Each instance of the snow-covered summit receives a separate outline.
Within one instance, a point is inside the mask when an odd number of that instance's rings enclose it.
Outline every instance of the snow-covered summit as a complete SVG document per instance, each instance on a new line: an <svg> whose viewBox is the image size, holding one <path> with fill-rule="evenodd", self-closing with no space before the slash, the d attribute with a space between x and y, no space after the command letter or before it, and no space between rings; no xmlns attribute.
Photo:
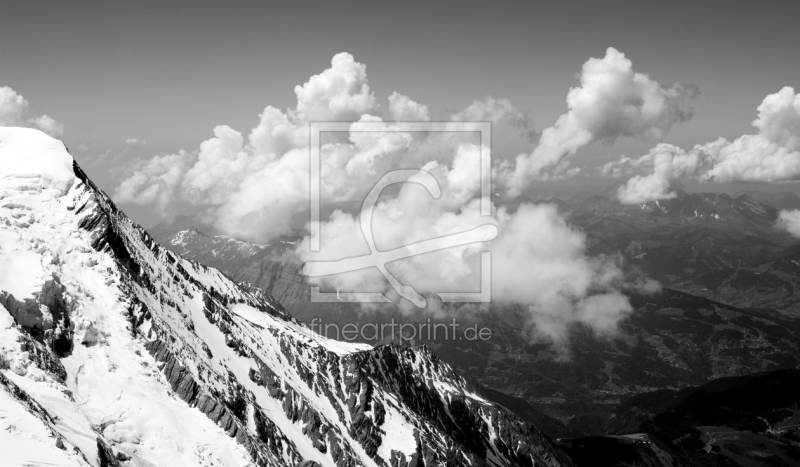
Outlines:
<svg viewBox="0 0 800 467"><path fill-rule="evenodd" d="M8 175L21 176L39 176L47 178L53 183L53 187L63 191L71 184L75 177L73 169L73 159L61 141L53 138L39 130L29 128L11 127L0 127L0 176Z"/></svg>
<svg viewBox="0 0 800 467"><path fill-rule="evenodd" d="M354 346L321 338L287 314L272 296L245 284L238 284L220 272L167 251L120 211L87 177L58 142L33 130L0 129L0 405L0 464L87 466L298 466L341 466L545 465L552 467L571 464L536 428L476 395L467 382L426 348Z"/></svg>

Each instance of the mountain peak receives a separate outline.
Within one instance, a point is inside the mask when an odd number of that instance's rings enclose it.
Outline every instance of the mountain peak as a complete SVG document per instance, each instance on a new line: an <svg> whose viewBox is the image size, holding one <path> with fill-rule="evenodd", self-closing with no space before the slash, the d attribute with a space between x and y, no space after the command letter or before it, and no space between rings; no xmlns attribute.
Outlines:
<svg viewBox="0 0 800 467"><path fill-rule="evenodd" d="M74 179L73 159L62 142L36 129L13 127L0 127L0 173L18 176L43 176L52 182L52 187L64 192Z"/></svg>

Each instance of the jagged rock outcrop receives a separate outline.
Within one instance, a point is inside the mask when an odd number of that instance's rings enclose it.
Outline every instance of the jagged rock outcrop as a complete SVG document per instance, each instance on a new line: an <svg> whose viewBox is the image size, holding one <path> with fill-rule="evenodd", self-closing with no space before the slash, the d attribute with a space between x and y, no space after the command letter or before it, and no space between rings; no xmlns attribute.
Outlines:
<svg viewBox="0 0 800 467"><path fill-rule="evenodd" d="M32 298L26 298L20 301L8 292L0 291L0 302L10 313L21 327L25 329L29 335L38 341L45 344L57 357L65 357L72 351L72 325L70 321L70 308L63 295L64 289L56 275L53 278L45 281L40 291L34 293Z"/></svg>

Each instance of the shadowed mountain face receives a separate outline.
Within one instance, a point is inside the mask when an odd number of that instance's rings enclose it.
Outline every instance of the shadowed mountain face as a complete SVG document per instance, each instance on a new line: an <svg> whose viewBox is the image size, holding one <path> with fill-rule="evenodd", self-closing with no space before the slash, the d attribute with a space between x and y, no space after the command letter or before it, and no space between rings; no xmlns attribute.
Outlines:
<svg viewBox="0 0 800 467"><path fill-rule="evenodd" d="M426 342L444 359L486 387L520 399L569 426L551 426L554 437L570 433L602 434L607 418L619 402L632 395L660 388L681 388L714 378L800 366L800 329L794 316L798 297L795 286L800 277L793 263L797 249L790 237L774 228L777 209L744 195L734 198L724 194L682 194L676 199L636 206L624 206L600 195L569 202L551 199L571 222L586 233L591 253L622 255L627 269L637 269L669 286L660 294L630 297L636 312L621 325L620 334L612 339L600 339L580 326L572 330L568 360L554 351L548 343L531 343L520 331L526 326L522 308L492 306L476 320L493 331L490 341L435 340ZM219 267L234 278L255 283L271 291L291 313L307 322L319 317L329 323L385 321L396 315L389 311L364 315L358 305L340 302L311 303L308 285L292 252L299 236L277 240L268 245L254 245L180 226L151 229L156 237L173 251Z"/></svg>
<svg viewBox="0 0 800 467"><path fill-rule="evenodd" d="M237 283L218 270L181 257L163 247L127 217L72 162L60 143L32 130L24 130L8 145L0 144L0 266L13 265L14 275L0 274L0 399L3 409L0 459L13 465L136 466L407 466L473 465L478 466L573 465L538 428L488 400L428 347L369 346L324 339L290 316L273 296L247 284ZM65 183L55 186L52 177L4 171L3 162L28 138L44 138L68 162ZM0 128L0 141L4 141L10 129Z"/></svg>

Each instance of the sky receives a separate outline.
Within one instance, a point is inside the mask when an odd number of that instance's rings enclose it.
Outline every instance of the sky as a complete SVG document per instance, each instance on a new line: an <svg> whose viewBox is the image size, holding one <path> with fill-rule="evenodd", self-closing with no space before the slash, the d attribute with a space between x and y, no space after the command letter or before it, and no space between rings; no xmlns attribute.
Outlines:
<svg viewBox="0 0 800 467"><path fill-rule="evenodd" d="M676 80L697 85L701 91L691 123L674 128L667 140L685 146L722 136L732 138L747 131L761 98L786 86L797 86L800 68L794 48L799 38L794 21L800 11L798 2L771 2L768 7L750 2L671 2L657 6L636 2L521 2L515 3L461 2L409 3L348 2L348 6L319 3L211 2L139 2L121 4L102 2L8 2L0 16L0 85L10 86L41 111L64 123L69 138L88 142L97 151L120 148L129 137L146 140L152 153L192 149L220 122L243 130L251 128L266 104L288 108L294 102L293 87L324 68L336 53L346 51L366 65L372 89L382 99L396 90L430 106L434 113L459 109L484 96L505 97L530 116L537 129L547 126L565 109L565 95L585 59L601 55L611 45L632 59L635 67L665 84ZM593 153L625 153L648 146L623 144L616 149L593 148Z"/></svg>
<svg viewBox="0 0 800 467"><path fill-rule="evenodd" d="M390 268L402 284L412 283L421 294L453 290L477 277L481 251L491 251L493 301L525 306L533 334L563 346L569 325L581 321L600 333L611 333L632 310L627 291L651 292L659 286L647 278L633 277L618 258L588 256L584 233L570 225L553 206L525 202L536 189L570 186L604 190L624 205L675 198L677 186L696 191L800 191L800 65L797 54L799 2L591 2L483 2L383 3L141 2L7 3L0 14L0 126L34 126L63 140L82 167L135 220L147 227L186 213L218 233L265 244L301 228L309 232L291 253L300 261L331 261L370 253L356 211L381 174L412 167L426 171L382 195L372 215L375 244L383 250L488 225L496 226L496 238L395 261ZM396 121L492 122L492 211L482 215L480 193L482 143L464 134L413 133L392 127ZM325 204L319 223L308 223L310 166L309 129L313 121L357 121L376 131L346 133L323 144L320 191ZM309 280L335 291L387 290L387 280L375 268ZM795 235L800 213L785 211L775 225ZM314 253L312 238L321 240L322 251ZM427 306L432 314L443 312L435 303Z"/></svg>

